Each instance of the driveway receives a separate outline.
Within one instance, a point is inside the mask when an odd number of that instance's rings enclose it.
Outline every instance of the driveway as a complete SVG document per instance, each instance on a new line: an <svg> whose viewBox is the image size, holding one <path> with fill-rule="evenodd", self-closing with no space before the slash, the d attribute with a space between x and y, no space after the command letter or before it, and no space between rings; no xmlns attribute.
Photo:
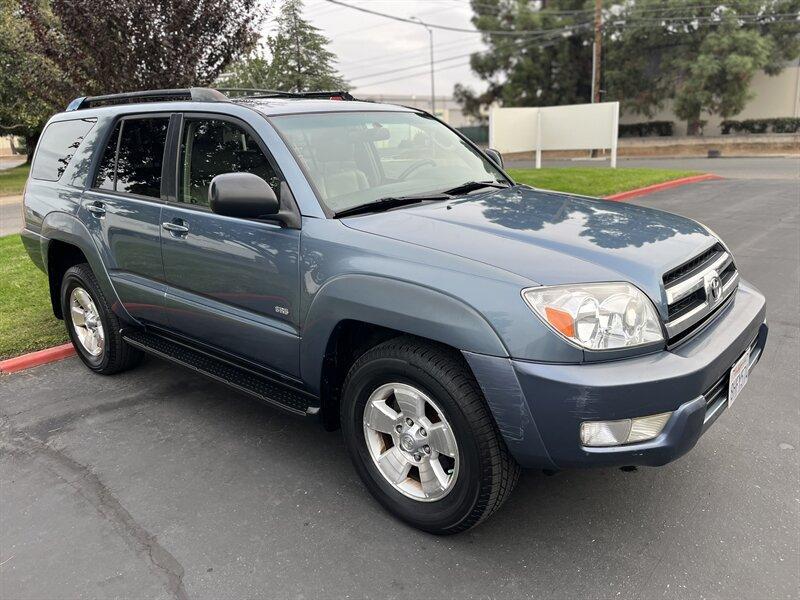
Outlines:
<svg viewBox="0 0 800 600"><path fill-rule="evenodd" d="M110 378L93 376L75 358L0 379L0 595L4 598L342 598L346 597L447 598L796 598L800 592L800 422L798 406L800 203L797 180L724 181L681 187L636 200L701 219L729 243L742 273L768 296L771 333L765 354L738 403L718 420L689 455L659 469L569 471L552 476L526 471L510 500L493 518L466 534L444 538L423 534L394 520L369 497L348 463L339 433L324 433L315 422L288 417L188 372L154 360L133 372Z"/></svg>

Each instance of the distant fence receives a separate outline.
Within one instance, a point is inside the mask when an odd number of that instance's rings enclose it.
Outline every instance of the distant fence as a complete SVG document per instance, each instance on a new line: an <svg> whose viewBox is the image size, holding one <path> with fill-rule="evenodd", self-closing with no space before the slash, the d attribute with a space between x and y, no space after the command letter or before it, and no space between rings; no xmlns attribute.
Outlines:
<svg viewBox="0 0 800 600"><path fill-rule="evenodd" d="M545 150L611 149L611 167L616 168L619 110L619 102L602 103L543 107L525 107L503 108L492 106L489 115L489 146L503 153L527 152L536 151L536 168L541 168L541 153Z"/></svg>
<svg viewBox="0 0 800 600"><path fill-rule="evenodd" d="M487 145L489 138L489 128L485 125L478 125L476 126L470 126L458 127L457 130L470 140L476 144L483 145Z"/></svg>

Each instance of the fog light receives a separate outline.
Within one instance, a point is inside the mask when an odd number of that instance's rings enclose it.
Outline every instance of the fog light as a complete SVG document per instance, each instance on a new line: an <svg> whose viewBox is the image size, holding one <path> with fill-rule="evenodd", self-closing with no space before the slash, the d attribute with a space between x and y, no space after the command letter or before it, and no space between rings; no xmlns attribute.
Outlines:
<svg viewBox="0 0 800 600"><path fill-rule="evenodd" d="M655 438L660 434L670 417L672 413L667 412L638 418L609 421L591 421L583 422L580 427L580 433L581 441L584 446L602 447L613 446L645 441Z"/></svg>

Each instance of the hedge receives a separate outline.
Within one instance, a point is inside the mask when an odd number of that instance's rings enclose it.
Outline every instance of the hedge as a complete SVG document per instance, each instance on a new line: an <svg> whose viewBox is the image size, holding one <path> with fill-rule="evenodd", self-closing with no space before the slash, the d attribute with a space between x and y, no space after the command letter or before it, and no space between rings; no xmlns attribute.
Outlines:
<svg viewBox="0 0 800 600"><path fill-rule="evenodd" d="M756 134L767 133L769 129L773 133L795 133L800 132L800 118L786 117L782 118L754 119L748 119L740 121L734 120L726 120L721 123L721 134L726 135L732 133L747 133Z"/></svg>
<svg viewBox="0 0 800 600"><path fill-rule="evenodd" d="M618 129L619 137L643 137L654 136L667 137L673 135L673 121L651 121L647 122L628 124L621 124Z"/></svg>

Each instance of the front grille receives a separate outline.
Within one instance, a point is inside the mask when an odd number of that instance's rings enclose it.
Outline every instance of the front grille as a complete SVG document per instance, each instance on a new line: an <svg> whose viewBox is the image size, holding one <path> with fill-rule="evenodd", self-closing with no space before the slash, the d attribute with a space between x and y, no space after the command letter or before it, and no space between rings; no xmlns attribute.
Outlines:
<svg viewBox="0 0 800 600"><path fill-rule="evenodd" d="M701 267L715 257L721 252L725 252L721 244L717 243L709 249L687 262L671 270L664 274L663 279L664 286L667 287L689 274L693 271Z"/></svg>
<svg viewBox="0 0 800 600"><path fill-rule="evenodd" d="M668 305L666 326L669 344L673 345L688 338L708 321L730 298L738 285L738 274L732 257L722 244L717 243L693 258L666 272L662 278ZM714 296L715 283L718 287L718 295ZM714 280L716 275L720 281Z"/></svg>

